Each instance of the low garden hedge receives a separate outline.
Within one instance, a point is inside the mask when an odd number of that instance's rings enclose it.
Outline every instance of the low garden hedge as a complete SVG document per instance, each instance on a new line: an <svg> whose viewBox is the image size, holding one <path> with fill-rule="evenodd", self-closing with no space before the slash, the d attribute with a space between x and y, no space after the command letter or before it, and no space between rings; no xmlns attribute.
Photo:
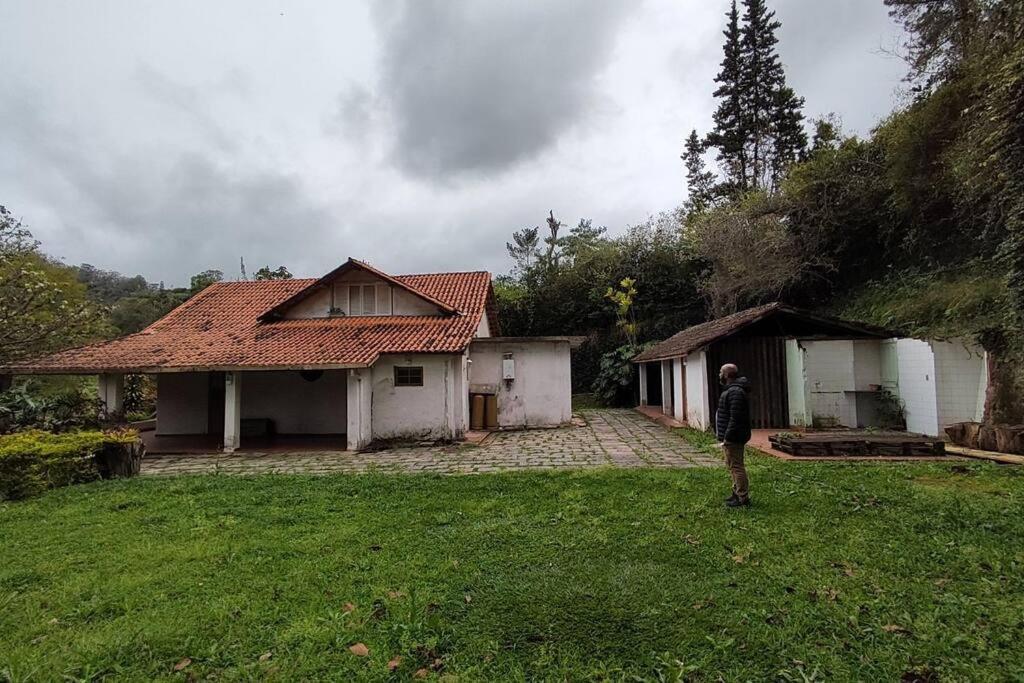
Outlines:
<svg viewBox="0 0 1024 683"><path fill-rule="evenodd" d="M0 500L16 500L39 494L47 489L95 480L108 471L105 455L114 450L126 450L133 453L139 452L137 432L131 430L54 433L37 430L31 430L0 436Z"/></svg>

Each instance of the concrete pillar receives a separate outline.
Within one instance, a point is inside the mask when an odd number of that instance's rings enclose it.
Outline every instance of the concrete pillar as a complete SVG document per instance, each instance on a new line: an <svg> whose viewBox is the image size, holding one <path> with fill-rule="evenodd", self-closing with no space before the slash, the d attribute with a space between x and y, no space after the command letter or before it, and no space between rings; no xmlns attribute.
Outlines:
<svg viewBox="0 0 1024 683"><path fill-rule="evenodd" d="M98 375L98 392L102 407L102 411L105 418L123 416L124 384L124 375L119 373L109 373Z"/></svg>
<svg viewBox="0 0 1024 683"><path fill-rule="evenodd" d="M672 359L661 360L661 374L662 412L666 415L671 415L673 411L672 380Z"/></svg>
<svg viewBox="0 0 1024 683"><path fill-rule="evenodd" d="M241 372L225 372L224 442L223 450L230 453L240 447L241 394Z"/></svg>
<svg viewBox="0 0 1024 683"><path fill-rule="evenodd" d="M359 450L368 446L372 440L372 372L370 368L349 370L347 385L347 449L352 450Z"/></svg>
<svg viewBox="0 0 1024 683"><path fill-rule="evenodd" d="M787 383L787 392L789 411L789 425L795 427L811 427L812 418L809 411L809 388L807 382L805 366L805 351L798 339L786 339L785 348Z"/></svg>
<svg viewBox="0 0 1024 683"><path fill-rule="evenodd" d="M647 363L643 362L637 364L639 372L639 382L640 404L642 406L648 405L647 369Z"/></svg>
<svg viewBox="0 0 1024 683"><path fill-rule="evenodd" d="M681 422L686 422L685 407L685 385L684 364L682 358L677 358L672 360L672 371L674 387L672 405L673 408L672 415L675 419Z"/></svg>

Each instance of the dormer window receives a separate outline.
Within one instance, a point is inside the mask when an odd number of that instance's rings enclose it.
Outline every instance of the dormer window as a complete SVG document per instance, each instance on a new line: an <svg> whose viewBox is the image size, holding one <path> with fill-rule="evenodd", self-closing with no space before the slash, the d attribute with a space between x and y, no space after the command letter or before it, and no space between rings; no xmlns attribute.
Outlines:
<svg viewBox="0 0 1024 683"><path fill-rule="evenodd" d="M349 315L377 315L376 285L352 285L348 287L349 295Z"/></svg>

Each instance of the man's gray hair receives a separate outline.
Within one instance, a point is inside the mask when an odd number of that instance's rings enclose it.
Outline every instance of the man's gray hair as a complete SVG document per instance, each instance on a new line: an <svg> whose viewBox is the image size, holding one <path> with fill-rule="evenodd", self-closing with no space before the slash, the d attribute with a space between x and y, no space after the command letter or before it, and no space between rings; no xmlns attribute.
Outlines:
<svg viewBox="0 0 1024 683"><path fill-rule="evenodd" d="M737 365L729 363L722 366L720 370L720 376L725 378L730 379L734 378L738 376L739 372Z"/></svg>

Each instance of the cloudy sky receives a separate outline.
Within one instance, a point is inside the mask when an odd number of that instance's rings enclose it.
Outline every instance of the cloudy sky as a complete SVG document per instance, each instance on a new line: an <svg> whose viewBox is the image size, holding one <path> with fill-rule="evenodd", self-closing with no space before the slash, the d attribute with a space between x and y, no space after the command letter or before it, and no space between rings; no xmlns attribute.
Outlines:
<svg viewBox="0 0 1024 683"><path fill-rule="evenodd" d="M679 204L686 197L680 145L691 128L708 129L727 0L365 0L332 1L196 0L0 0L0 201L22 218L50 254L175 285L207 267L237 278L240 255L250 269L284 264L297 275L318 276L351 255L394 273L450 269L508 271L504 244L512 230L541 223L549 209L568 224L587 216L614 233ZM809 118L836 111L848 132L864 133L901 101L902 62L888 55L901 39L880 0L769 0L782 22L780 50L791 83L806 99Z"/></svg>

